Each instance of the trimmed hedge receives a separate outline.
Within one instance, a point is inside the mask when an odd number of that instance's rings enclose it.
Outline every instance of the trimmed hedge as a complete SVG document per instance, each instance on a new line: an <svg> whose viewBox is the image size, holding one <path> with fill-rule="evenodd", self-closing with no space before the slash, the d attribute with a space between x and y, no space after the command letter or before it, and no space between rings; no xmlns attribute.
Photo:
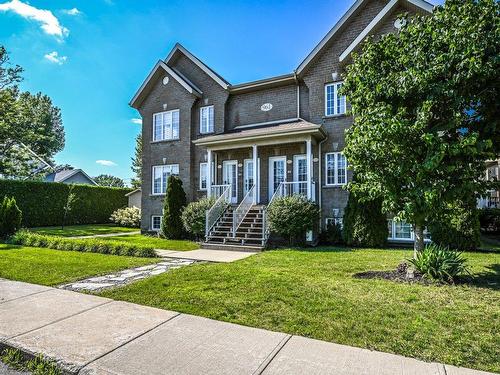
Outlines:
<svg viewBox="0 0 500 375"><path fill-rule="evenodd" d="M500 234L500 208L485 208L479 210L479 218L481 231L488 234Z"/></svg>
<svg viewBox="0 0 500 375"><path fill-rule="evenodd" d="M73 239L66 237L61 237L37 234L25 230L21 230L14 235L9 239L9 243L26 246L48 248L58 250L86 252L117 255L123 256L146 257L157 257L156 253L152 247L142 246L111 240L100 240L95 238L81 239Z"/></svg>
<svg viewBox="0 0 500 375"><path fill-rule="evenodd" d="M23 212L22 225L26 227L49 226L61 225L64 214L64 207L70 185L61 183L53 183L32 181L0 180L0 198L4 196L14 197L19 208ZM125 194L131 191L130 189L105 187L85 185L74 185L73 192L77 196L64 225L91 224L108 223L111 215L115 210L127 206L128 200Z"/></svg>

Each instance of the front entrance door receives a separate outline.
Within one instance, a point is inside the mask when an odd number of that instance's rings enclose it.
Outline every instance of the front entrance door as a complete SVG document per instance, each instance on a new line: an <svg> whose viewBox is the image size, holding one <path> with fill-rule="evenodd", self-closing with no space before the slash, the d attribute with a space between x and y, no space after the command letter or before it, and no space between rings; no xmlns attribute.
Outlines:
<svg viewBox="0 0 500 375"><path fill-rule="evenodd" d="M231 160L229 161L223 161L223 184L231 186L231 195L230 199L231 203L237 203L238 191L238 185L237 160Z"/></svg>
<svg viewBox="0 0 500 375"><path fill-rule="evenodd" d="M282 182L286 181L286 156L279 156L275 157L270 157L269 160L269 200L271 200L274 193L280 184Z"/></svg>
<svg viewBox="0 0 500 375"><path fill-rule="evenodd" d="M293 166L293 173L294 181L299 183L294 184L293 191L297 194L307 195L307 160L306 155L294 155Z"/></svg>

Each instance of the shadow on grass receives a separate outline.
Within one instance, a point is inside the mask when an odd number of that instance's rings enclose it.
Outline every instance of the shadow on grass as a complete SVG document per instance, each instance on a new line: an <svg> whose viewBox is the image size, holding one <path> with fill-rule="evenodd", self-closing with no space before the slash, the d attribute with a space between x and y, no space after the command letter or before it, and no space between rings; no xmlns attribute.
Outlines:
<svg viewBox="0 0 500 375"><path fill-rule="evenodd" d="M477 287L491 289L496 290L500 290L500 264L493 264L486 267L488 270L481 273L478 273L464 279L463 282L471 285Z"/></svg>
<svg viewBox="0 0 500 375"><path fill-rule="evenodd" d="M307 246L301 247L291 247L284 246L278 247L268 249L267 251L286 251L284 250L291 251L317 253L330 252L334 253L339 252L352 252L356 250L355 248L343 247L328 246L308 247Z"/></svg>

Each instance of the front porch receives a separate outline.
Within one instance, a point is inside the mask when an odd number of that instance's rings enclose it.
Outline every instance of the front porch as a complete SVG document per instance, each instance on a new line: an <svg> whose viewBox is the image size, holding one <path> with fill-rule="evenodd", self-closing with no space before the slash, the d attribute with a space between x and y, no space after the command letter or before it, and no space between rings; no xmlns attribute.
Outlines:
<svg viewBox="0 0 500 375"><path fill-rule="evenodd" d="M314 182L320 179L321 170L319 152L319 143L327 137L320 126L300 120L291 124L286 124L269 127L254 128L233 133L212 136L195 141L196 146L206 146L205 183L207 196L217 198L216 203L207 213L207 221L206 236L209 243L248 245L264 247L269 235L266 223L266 207L277 197L295 194L301 194L312 200L316 200L319 185Z"/></svg>

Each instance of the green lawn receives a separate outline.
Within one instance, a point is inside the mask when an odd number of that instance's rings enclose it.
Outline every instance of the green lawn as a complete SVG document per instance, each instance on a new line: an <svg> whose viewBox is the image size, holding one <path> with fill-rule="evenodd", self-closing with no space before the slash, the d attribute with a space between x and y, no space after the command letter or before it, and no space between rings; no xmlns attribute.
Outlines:
<svg viewBox="0 0 500 375"><path fill-rule="evenodd" d="M137 235L116 236L110 237L103 237L99 240L110 240L126 242L135 244L139 246L151 246L158 249L175 250L182 251L198 249L199 245L194 242L189 241L185 240L171 240L139 234Z"/></svg>
<svg viewBox="0 0 500 375"><path fill-rule="evenodd" d="M76 280L95 275L107 274L120 270L158 262L159 259L130 257L65 251L0 244L0 277L8 279L51 286Z"/></svg>
<svg viewBox="0 0 500 375"><path fill-rule="evenodd" d="M130 228L122 227L112 224L91 224L89 225L80 225L66 226L63 231L60 226L54 227L42 227L32 228L28 229L39 234L60 236L64 237L85 236L104 234L117 233L122 233L138 231L141 229L137 228Z"/></svg>
<svg viewBox="0 0 500 375"><path fill-rule="evenodd" d="M335 250L317 249L313 251L299 250L283 250L269 251L231 264L201 264L182 268L117 289L101 292L103 296L196 315L344 344L400 354L430 361L435 361L500 372L500 253L466 253L474 272L471 285L443 286L430 286L403 284L384 280L365 280L352 278L353 273L369 270L394 269L400 261L413 255L410 250Z"/></svg>

